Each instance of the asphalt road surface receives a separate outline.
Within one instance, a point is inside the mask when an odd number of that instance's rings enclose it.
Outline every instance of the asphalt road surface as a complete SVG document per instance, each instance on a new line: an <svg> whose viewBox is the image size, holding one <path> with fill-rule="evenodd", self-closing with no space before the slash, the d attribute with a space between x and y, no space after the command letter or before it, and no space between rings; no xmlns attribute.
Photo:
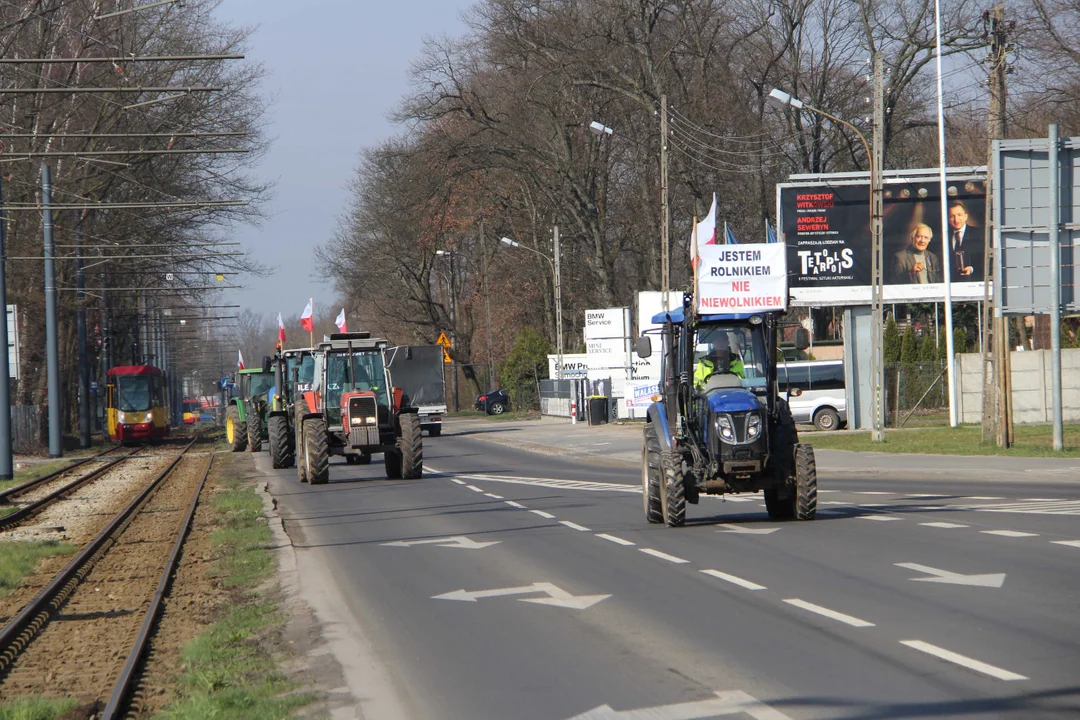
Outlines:
<svg viewBox="0 0 1080 720"><path fill-rule="evenodd" d="M393 701L358 696L357 705L367 717L460 718L757 718L1080 718L1080 490L1071 482L1008 482L987 458L987 483L908 472L901 477L860 477L856 468L819 476L819 514L816 522L769 522L760 495L711 498L689 507L687 527L675 529L645 523L638 470L483 441L503 430L495 423L448 424L441 438L424 438L425 476L417 481L387 481L378 455L368 467L333 463L328 486L299 485L294 470L271 471L266 453L257 456L298 552L302 581L347 625L355 624L372 665L350 671L367 675L372 694L394 695ZM379 672L387 684L370 683Z"/></svg>

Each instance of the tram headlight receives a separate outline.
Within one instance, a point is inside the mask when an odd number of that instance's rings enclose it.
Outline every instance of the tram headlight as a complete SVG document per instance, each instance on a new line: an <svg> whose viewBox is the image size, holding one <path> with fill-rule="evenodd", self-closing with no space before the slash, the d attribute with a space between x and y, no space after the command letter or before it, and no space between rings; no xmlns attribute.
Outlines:
<svg viewBox="0 0 1080 720"><path fill-rule="evenodd" d="M148 411L145 415L145 417L144 422L148 423L152 423L153 421L153 413L152 411Z"/></svg>

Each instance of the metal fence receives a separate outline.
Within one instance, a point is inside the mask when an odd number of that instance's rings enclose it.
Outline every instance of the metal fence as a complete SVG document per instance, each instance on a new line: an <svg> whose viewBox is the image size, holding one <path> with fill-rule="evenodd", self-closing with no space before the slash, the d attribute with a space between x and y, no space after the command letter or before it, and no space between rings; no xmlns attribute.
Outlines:
<svg viewBox="0 0 1080 720"><path fill-rule="evenodd" d="M34 454L39 452L46 446L48 434L47 427L47 417L40 406L31 405L27 406L11 406L12 449L15 454Z"/></svg>
<svg viewBox="0 0 1080 720"><path fill-rule="evenodd" d="M921 416L930 415L948 408L948 389L945 374L946 364L944 360L939 361L908 363L888 363L885 368L885 394L887 401L887 423L894 427L901 427L910 421Z"/></svg>

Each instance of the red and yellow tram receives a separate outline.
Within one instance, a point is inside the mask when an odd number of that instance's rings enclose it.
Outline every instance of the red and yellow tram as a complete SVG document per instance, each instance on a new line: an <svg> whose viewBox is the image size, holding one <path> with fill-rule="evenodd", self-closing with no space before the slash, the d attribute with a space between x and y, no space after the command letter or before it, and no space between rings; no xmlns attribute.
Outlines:
<svg viewBox="0 0 1080 720"><path fill-rule="evenodd" d="M159 368L146 365L115 366L107 372L106 401L106 412L107 430L110 439L119 442L132 442L158 439L166 437L169 431L167 402L167 374Z"/></svg>

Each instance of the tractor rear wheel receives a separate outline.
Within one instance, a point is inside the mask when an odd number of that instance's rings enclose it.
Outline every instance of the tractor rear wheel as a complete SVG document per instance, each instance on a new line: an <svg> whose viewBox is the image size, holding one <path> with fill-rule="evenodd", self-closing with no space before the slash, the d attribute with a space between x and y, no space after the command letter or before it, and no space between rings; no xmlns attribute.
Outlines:
<svg viewBox="0 0 1080 720"><path fill-rule="evenodd" d="M262 448L262 422L261 417L255 407L251 407L251 411L248 415L246 425L248 448L251 452L260 452Z"/></svg>
<svg viewBox="0 0 1080 720"><path fill-rule="evenodd" d="M766 508L770 519L775 520L789 520L793 518L795 514L794 492L790 488L785 486L784 488L774 489L766 489L764 493Z"/></svg>
<svg viewBox="0 0 1080 720"><path fill-rule="evenodd" d="M305 473L310 484L327 484L329 477L329 455L326 426L322 418L316 417L304 420L304 455Z"/></svg>
<svg viewBox="0 0 1080 720"><path fill-rule="evenodd" d="M642 454L642 488L645 517L648 522L656 524L664 522L660 492L660 446L655 427L652 423L647 423L645 427Z"/></svg>
<svg viewBox="0 0 1080 720"><path fill-rule="evenodd" d="M417 479L422 476L423 468L423 458L422 431L419 416L414 413L405 413L400 416L401 435L396 444L400 450L402 459L402 479Z"/></svg>
<svg viewBox="0 0 1080 720"><path fill-rule="evenodd" d="M365 451L355 456L356 458L356 463L360 465L367 465L371 463L371 453Z"/></svg>
<svg viewBox="0 0 1080 720"><path fill-rule="evenodd" d="M794 507L796 518L801 521L813 520L816 516L817 502L817 489L816 462L812 446L805 444L798 444L796 448L795 458L796 468L796 499Z"/></svg>
<svg viewBox="0 0 1080 720"><path fill-rule="evenodd" d="M294 440L293 444L294 452L297 456L296 463L298 478L301 483L308 482L308 477L306 471L306 464L304 456L305 449L303 427L303 416L308 413L308 406L306 400L299 398L295 404L294 409Z"/></svg>
<svg viewBox="0 0 1080 720"><path fill-rule="evenodd" d="M269 417L268 435L269 439L269 447L273 468L277 469L291 467L294 461L294 456L288 424L288 419L284 416L278 415Z"/></svg>
<svg viewBox="0 0 1080 720"><path fill-rule="evenodd" d="M394 449L384 452L385 473L388 479L402 479L402 455L400 449Z"/></svg>
<svg viewBox="0 0 1080 720"><path fill-rule="evenodd" d="M682 458L677 454L664 451L661 455L661 478L662 482L661 495L663 520L670 527L679 527L685 524L686 503L685 482L682 466Z"/></svg>
<svg viewBox="0 0 1080 720"><path fill-rule="evenodd" d="M246 448L247 444L246 424L240 420L238 408L234 405L230 405L227 409L226 414L226 438L230 446L231 452L241 452Z"/></svg>
<svg viewBox="0 0 1080 720"><path fill-rule="evenodd" d="M428 431L430 437L439 437L441 434L441 424L430 425Z"/></svg>

